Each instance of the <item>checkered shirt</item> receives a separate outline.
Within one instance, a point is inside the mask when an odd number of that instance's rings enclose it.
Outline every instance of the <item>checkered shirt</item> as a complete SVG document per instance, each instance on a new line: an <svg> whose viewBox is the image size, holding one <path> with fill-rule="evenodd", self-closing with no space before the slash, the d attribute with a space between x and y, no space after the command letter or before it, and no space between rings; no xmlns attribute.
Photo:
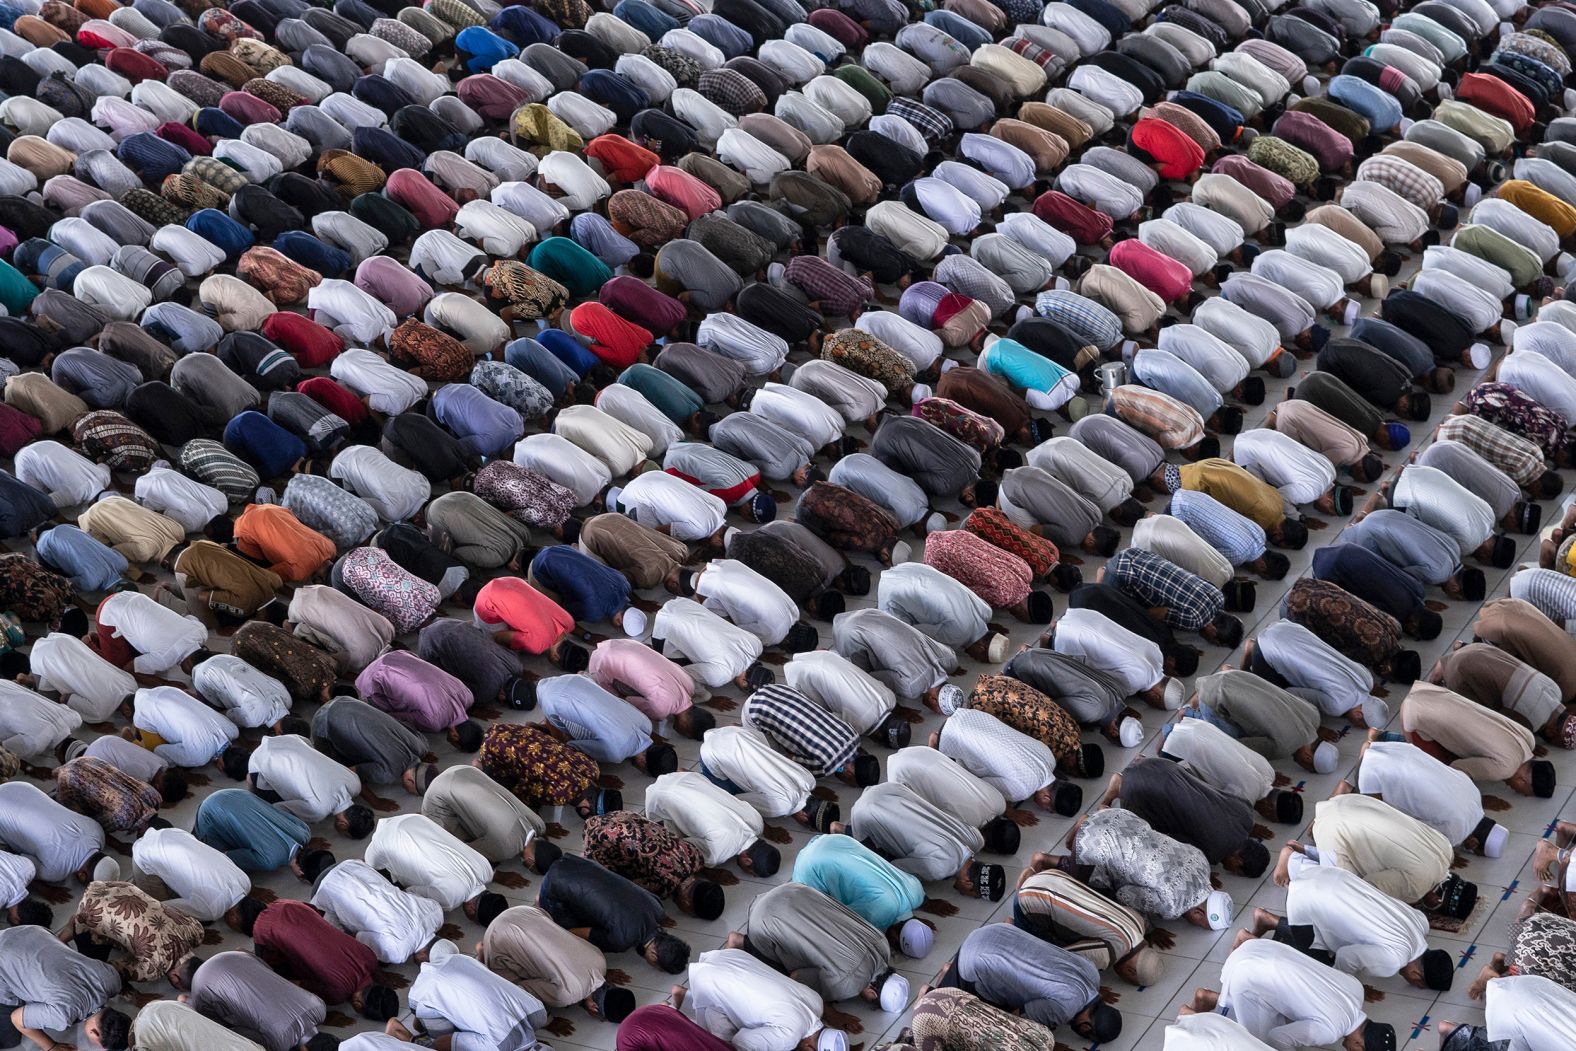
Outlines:
<svg viewBox="0 0 1576 1051"><path fill-rule="evenodd" d="M744 724L766 735L782 751L817 777L831 775L853 761L858 745L858 735L848 723L789 686L774 682L756 690L745 703L741 718Z"/></svg>
<svg viewBox="0 0 1576 1051"><path fill-rule="evenodd" d="M1171 627L1195 632L1213 622L1224 610L1225 598L1220 590L1200 577L1147 550L1128 547L1107 563L1105 580L1148 606L1167 608L1166 621Z"/></svg>

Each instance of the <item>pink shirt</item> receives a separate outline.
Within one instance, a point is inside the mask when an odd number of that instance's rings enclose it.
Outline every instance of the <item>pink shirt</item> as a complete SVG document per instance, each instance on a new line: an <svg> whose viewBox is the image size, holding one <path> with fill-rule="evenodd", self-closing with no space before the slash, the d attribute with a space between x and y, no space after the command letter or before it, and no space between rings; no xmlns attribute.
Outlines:
<svg viewBox="0 0 1576 1051"><path fill-rule="evenodd" d="M435 293L432 287L418 275L389 256L377 255L366 258L356 269L354 284L386 305L401 319L418 314Z"/></svg>
<svg viewBox="0 0 1576 1051"><path fill-rule="evenodd" d="M600 686L616 694L653 721L668 718L690 707L695 687L692 679L683 668L648 646L632 639L609 639L599 644L592 652L588 669L590 675Z"/></svg>

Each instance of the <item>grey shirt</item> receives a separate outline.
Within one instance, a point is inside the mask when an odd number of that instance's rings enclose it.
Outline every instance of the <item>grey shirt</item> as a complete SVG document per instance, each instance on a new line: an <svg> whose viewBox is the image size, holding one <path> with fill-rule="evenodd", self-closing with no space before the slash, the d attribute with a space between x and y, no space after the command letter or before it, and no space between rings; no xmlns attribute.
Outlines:
<svg viewBox="0 0 1576 1051"><path fill-rule="evenodd" d="M982 1000L1009 1011L1021 1011L1027 1018L1053 1029L1064 1024L1099 997L1099 972L1090 961L1012 924L994 923L977 928L965 939L957 957L958 974Z"/></svg>
<svg viewBox="0 0 1576 1051"><path fill-rule="evenodd" d="M26 1027L54 1032L66 1031L94 1013L121 990L121 979L112 965L91 959L58 940L49 930L33 924L0 930L0 1003L23 1006L23 1023Z"/></svg>
<svg viewBox="0 0 1576 1051"><path fill-rule="evenodd" d="M751 904L744 931L749 950L820 994L828 1003L853 998L891 966L891 950L885 935L844 904L815 888L799 883L785 883L757 896Z"/></svg>
<svg viewBox="0 0 1576 1051"><path fill-rule="evenodd" d="M392 784L400 782L404 771L419 765L428 748L425 738L411 731L385 712L357 698L339 696L320 708L312 720L312 739L314 745L336 760L352 768L363 782L374 784Z"/></svg>
<svg viewBox="0 0 1576 1051"><path fill-rule="evenodd" d="M901 698L919 698L958 668L958 658L954 650L931 639L918 630L895 617L878 609L869 608L837 614L833 622L834 647L837 652L893 690Z"/></svg>
<svg viewBox="0 0 1576 1051"><path fill-rule="evenodd" d="M1196 682L1200 703L1238 729L1238 740L1244 745L1269 759L1284 759L1314 740L1320 721L1320 710L1311 702L1291 693L1248 671L1232 670L1204 677Z"/></svg>
<svg viewBox="0 0 1576 1051"><path fill-rule="evenodd" d="M1085 538L1101 521L1104 516L1096 505L1044 470L1034 467L1019 467L1008 470L1002 477L999 493L999 505L1012 521L1024 528L1042 524L1051 538L1058 546L1077 550Z"/></svg>
<svg viewBox="0 0 1576 1051"><path fill-rule="evenodd" d="M291 1051L315 1035L327 1014L324 1001L284 978L248 951L228 951L217 954L200 965L192 980L189 1003L197 1012L264 1045L267 1051Z"/></svg>
<svg viewBox="0 0 1576 1051"><path fill-rule="evenodd" d="M1023 681L1052 697L1083 725L1103 726L1114 718L1125 708L1126 689L1121 682L1077 657L1041 647L1035 647L1014 655L1004 667L1005 674Z"/></svg>
<svg viewBox="0 0 1576 1051"><path fill-rule="evenodd" d="M1506 474L1465 444L1449 439L1438 439L1419 454L1417 463L1438 469L1488 503L1492 508L1497 519L1508 513L1521 498L1521 488Z"/></svg>
<svg viewBox="0 0 1576 1051"><path fill-rule="evenodd" d="M61 882L69 878L95 853L103 849L105 832L96 821L66 808L28 782L11 782L0 785L0 846L34 861L38 879L47 882Z"/></svg>
<svg viewBox="0 0 1576 1051"><path fill-rule="evenodd" d="M545 832L544 821L517 797L479 769L466 765L450 767L432 781L422 799L421 813L495 864L518 857L530 837Z"/></svg>

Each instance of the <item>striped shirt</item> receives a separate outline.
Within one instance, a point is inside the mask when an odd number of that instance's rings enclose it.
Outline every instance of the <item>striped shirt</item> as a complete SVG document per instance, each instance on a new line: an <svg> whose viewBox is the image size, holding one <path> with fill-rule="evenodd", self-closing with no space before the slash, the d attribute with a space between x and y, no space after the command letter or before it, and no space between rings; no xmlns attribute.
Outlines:
<svg viewBox="0 0 1576 1051"><path fill-rule="evenodd" d="M747 699L741 714L741 722L767 736L786 754L817 777L834 774L852 762L858 749L858 735L847 722L785 684L773 683L759 688Z"/></svg>

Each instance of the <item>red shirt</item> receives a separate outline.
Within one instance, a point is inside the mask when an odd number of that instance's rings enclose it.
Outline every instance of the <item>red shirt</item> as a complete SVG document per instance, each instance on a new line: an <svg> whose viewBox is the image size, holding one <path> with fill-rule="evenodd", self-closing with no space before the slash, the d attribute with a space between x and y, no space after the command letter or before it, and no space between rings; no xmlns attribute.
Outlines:
<svg viewBox="0 0 1576 1051"><path fill-rule="evenodd" d="M101 601L95 612L95 627L98 644L97 651L100 657L119 668L127 668L139 654L125 638L116 635L117 627L110 625L105 625L98 622L98 615L104 604L114 597L113 593Z"/></svg>
<svg viewBox="0 0 1576 1051"><path fill-rule="evenodd" d="M659 165L649 170L645 177L647 192L662 201L685 212L690 222L722 207L721 197L715 189L683 170L673 166Z"/></svg>
<svg viewBox="0 0 1576 1051"><path fill-rule="evenodd" d="M585 147L585 153L601 162L609 178L622 182L632 183L641 179L654 167L660 164L660 156L618 134L604 134L590 141Z"/></svg>
<svg viewBox="0 0 1576 1051"><path fill-rule="evenodd" d="M298 383L296 391L306 395L353 426L358 425L367 418L367 408L356 395L333 379L326 377L312 377Z"/></svg>
<svg viewBox="0 0 1576 1051"><path fill-rule="evenodd" d="M268 316L259 331L293 356L301 367L309 369L325 367L345 348L345 341L331 330L301 314L285 311L277 311Z"/></svg>
<svg viewBox="0 0 1576 1051"><path fill-rule="evenodd" d="M281 899L268 906L256 919L253 936L258 956L272 966L287 965L294 979L304 988L330 1005L345 1002L370 983L378 964L372 949L335 927L304 901Z"/></svg>
<svg viewBox="0 0 1576 1051"><path fill-rule="evenodd" d="M1476 106L1511 123L1518 134L1525 132L1535 119L1536 111L1530 100L1518 90L1497 77L1478 73L1467 73L1462 76L1454 92L1456 99Z"/></svg>
<svg viewBox="0 0 1576 1051"><path fill-rule="evenodd" d="M1231 155L1218 159L1212 167L1212 172L1229 175L1245 186L1278 210L1286 206L1296 194L1296 186L1286 178L1241 155Z"/></svg>
<svg viewBox="0 0 1576 1051"><path fill-rule="evenodd" d="M1151 117L1136 121L1131 131L1131 141L1140 149L1152 156L1159 165L1162 178L1169 180L1185 180L1198 170L1204 159L1204 150L1182 130L1162 119Z"/></svg>
<svg viewBox="0 0 1576 1051"><path fill-rule="evenodd" d="M189 126L176 122L166 122L155 129L155 135L184 149L191 154L205 156L210 155L212 151L209 141Z"/></svg>
<svg viewBox="0 0 1576 1051"><path fill-rule="evenodd" d="M477 594L473 604L474 613L486 624L506 626L511 632L510 648L537 654L543 654L566 633L574 627L575 621L562 607L520 577L500 577L489 581Z"/></svg>
<svg viewBox="0 0 1576 1051"><path fill-rule="evenodd" d="M1112 218L1093 209L1056 190L1050 190L1037 197L1032 205L1032 210L1037 217L1072 237L1080 244L1097 244L1110 234L1113 224Z"/></svg>
<svg viewBox="0 0 1576 1051"><path fill-rule="evenodd" d="M599 301L621 317L638 324L659 336L668 336L687 316L687 309L683 304L633 276L619 274L604 284L598 294Z"/></svg>
<svg viewBox="0 0 1576 1051"><path fill-rule="evenodd" d="M1192 272L1183 264L1135 238L1130 238L1114 244L1108 255L1108 262L1169 303L1183 299L1190 293L1192 285Z"/></svg>
<svg viewBox="0 0 1576 1051"><path fill-rule="evenodd" d="M40 436L42 426L41 420L12 406L0 403L0 455L12 458L21 448Z"/></svg>
<svg viewBox="0 0 1576 1051"><path fill-rule="evenodd" d="M600 302L587 302L574 307L570 314L570 326L576 334L589 341L587 348L604 363L619 371L635 363L654 338L650 331L621 317Z"/></svg>
<svg viewBox="0 0 1576 1051"><path fill-rule="evenodd" d="M385 187L385 195L411 212L425 230L446 228L454 222L459 206L423 174L415 169L402 168L389 175Z"/></svg>

